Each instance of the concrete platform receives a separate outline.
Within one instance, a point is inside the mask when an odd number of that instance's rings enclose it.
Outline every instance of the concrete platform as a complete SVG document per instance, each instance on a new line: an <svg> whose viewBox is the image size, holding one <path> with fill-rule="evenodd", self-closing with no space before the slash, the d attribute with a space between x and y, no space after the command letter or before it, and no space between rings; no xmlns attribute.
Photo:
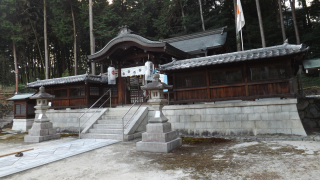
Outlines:
<svg viewBox="0 0 320 180"><path fill-rule="evenodd" d="M22 157L16 157L13 155L7 156L0 158L0 178L6 176L23 171L43 165L82 153L109 145L119 142L118 140L108 139L81 139L73 141L56 145L24 152Z"/></svg>

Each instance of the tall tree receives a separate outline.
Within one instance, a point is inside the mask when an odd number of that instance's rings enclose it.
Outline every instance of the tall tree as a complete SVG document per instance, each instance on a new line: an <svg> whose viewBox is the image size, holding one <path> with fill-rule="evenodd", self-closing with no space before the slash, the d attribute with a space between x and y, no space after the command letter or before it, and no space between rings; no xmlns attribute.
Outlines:
<svg viewBox="0 0 320 180"><path fill-rule="evenodd" d="M292 16L294 27L296 39L296 43L299 44L300 44L300 39L298 27L296 18L295 7L295 0L289 0L291 8Z"/></svg>
<svg viewBox="0 0 320 180"><path fill-rule="evenodd" d="M284 42L287 38L286 39L286 34L285 29L283 16L282 9L282 5L281 0L278 0L278 4L279 10L280 19L282 34L283 40Z"/></svg>
<svg viewBox="0 0 320 180"><path fill-rule="evenodd" d="M201 19L202 23L202 28L204 32L205 30L205 28L203 16L202 7L201 0L199 0L200 12Z"/></svg>
<svg viewBox="0 0 320 180"><path fill-rule="evenodd" d="M261 11L260 7L259 0L256 0L257 12L258 14L259 24L261 36L262 46L263 48L266 47L265 36L264 34L263 23L261 15Z"/></svg>
<svg viewBox="0 0 320 180"><path fill-rule="evenodd" d="M76 38L77 40L76 35L76 28L75 19L72 3L72 1L70 1L71 12L72 16L73 26L73 30L74 46L74 50L73 48L74 56L74 74L77 75L77 43Z"/></svg>
<svg viewBox="0 0 320 180"><path fill-rule="evenodd" d="M92 6L92 0L89 0L89 22L90 30L89 29L90 36L90 53L93 54L95 53L95 39L93 33L93 21ZM96 73L95 68L95 64L93 61L91 64L91 68L92 72L91 72L94 76Z"/></svg>
<svg viewBox="0 0 320 180"><path fill-rule="evenodd" d="M46 79L49 79L49 67L48 69L49 63L49 57L48 50L47 35L47 20L46 5L46 0L44 0L44 12L43 10L44 14L44 41L45 57L45 70L46 76L45 74Z"/></svg>

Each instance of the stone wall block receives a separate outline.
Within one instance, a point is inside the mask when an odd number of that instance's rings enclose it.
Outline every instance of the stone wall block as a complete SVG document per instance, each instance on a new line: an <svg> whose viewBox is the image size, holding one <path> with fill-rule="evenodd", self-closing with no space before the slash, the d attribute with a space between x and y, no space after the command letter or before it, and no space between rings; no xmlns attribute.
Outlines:
<svg viewBox="0 0 320 180"><path fill-rule="evenodd" d="M255 121L241 121L241 128L244 129L254 129L255 127Z"/></svg>
<svg viewBox="0 0 320 180"><path fill-rule="evenodd" d="M224 115L224 121L235 121L236 119L236 115L234 114L230 114L228 115Z"/></svg>
<svg viewBox="0 0 320 180"><path fill-rule="evenodd" d="M248 114L248 120L250 121L257 120L261 120L260 114L259 113L256 113L252 114Z"/></svg>
<svg viewBox="0 0 320 180"><path fill-rule="evenodd" d="M281 108L282 112L296 112L297 110L297 106L294 104L291 104L287 105L282 105L282 110Z"/></svg>
<svg viewBox="0 0 320 180"><path fill-rule="evenodd" d="M253 109L253 107L251 106L247 107L241 107L242 111L242 113L250 113L250 114L254 112Z"/></svg>
<svg viewBox="0 0 320 180"><path fill-rule="evenodd" d="M193 130L196 126L196 122L185 122L185 128L188 129L192 129Z"/></svg>
<svg viewBox="0 0 320 180"><path fill-rule="evenodd" d="M180 117L176 115L171 116L167 117L170 123L171 122L180 122Z"/></svg>
<svg viewBox="0 0 320 180"><path fill-rule="evenodd" d="M217 114L217 109L215 108L207 108L206 107L205 112L207 115Z"/></svg>
<svg viewBox="0 0 320 180"><path fill-rule="evenodd" d="M216 108L216 113L214 114L221 114L219 115L224 114L225 114L225 108Z"/></svg>
<svg viewBox="0 0 320 180"><path fill-rule="evenodd" d="M300 120L289 120L287 121L286 122L286 127L289 128L303 128L302 124Z"/></svg>
<svg viewBox="0 0 320 180"><path fill-rule="evenodd" d="M195 113L195 109L185 109L184 112L185 115L194 115Z"/></svg>
<svg viewBox="0 0 320 180"><path fill-rule="evenodd" d="M180 115L179 120L181 122L186 123L191 121L191 118L189 114L189 116L185 115Z"/></svg>
<svg viewBox="0 0 320 180"><path fill-rule="evenodd" d="M207 122L214 121L211 119L211 115L203 114L201 114L201 121Z"/></svg>
<svg viewBox="0 0 320 180"><path fill-rule="evenodd" d="M229 123L230 122L217 122L217 129L229 129L230 128Z"/></svg>
<svg viewBox="0 0 320 180"><path fill-rule="evenodd" d="M224 114L228 115L229 114L236 114L241 113L242 109L241 111L241 107L228 107L224 108Z"/></svg>
<svg viewBox="0 0 320 180"><path fill-rule="evenodd" d="M185 129L185 123L176 123L172 123L172 126L174 124L174 128L172 127L173 130L181 130Z"/></svg>
<svg viewBox="0 0 320 180"><path fill-rule="evenodd" d="M205 122L196 122L196 124L195 128L199 129L203 129L207 128L207 123Z"/></svg>
<svg viewBox="0 0 320 180"><path fill-rule="evenodd" d="M289 112L277 112L279 113L275 113L275 120L285 120L289 119Z"/></svg>
<svg viewBox="0 0 320 180"><path fill-rule="evenodd" d="M195 109L195 113L193 114L198 115L206 114L206 110L204 109Z"/></svg>
<svg viewBox="0 0 320 180"><path fill-rule="evenodd" d="M192 115L190 117L190 121L196 122L201 121L201 115L197 114Z"/></svg>
<svg viewBox="0 0 320 180"><path fill-rule="evenodd" d="M277 133L277 130L273 128L269 128L271 129L256 129L257 134L273 134Z"/></svg>
<svg viewBox="0 0 320 180"><path fill-rule="evenodd" d="M230 122L230 129L241 129L241 121L232 121L234 122Z"/></svg>
<svg viewBox="0 0 320 180"><path fill-rule="evenodd" d="M237 114L236 117L236 121L244 121L248 120L248 114Z"/></svg>
<svg viewBox="0 0 320 180"><path fill-rule="evenodd" d="M175 111L173 110L163 110L163 114L166 116L168 116L175 115Z"/></svg>
<svg viewBox="0 0 320 180"><path fill-rule="evenodd" d="M289 119L292 120L300 120L300 117L297 111L295 112L290 112L289 115Z"/></svg>
<svg viewBox="0 0 320 180"><path fill-rule="evenodd" d="M266 120L270 120L269 117L269 113L261 113L260 116L261 120L266 121Z"/></svg>
<svg viewBox="0 0 320 180"><path fill-rule="evenodd" d="M214 121L224 121L224 115L211 115L211 120Z"/></svg>
<svg viewBox="0 0 320 180"><path fill-rule="evenodd" d="M272 113L281 112L282 107L280 106L282 105L268 105L267 109L268 111L268 112Z"/></svg>
<svg viewBox="0 0 320 180"><path fill-rule="evenodd" d="M219 123L215 122L206 122L206 128L209 129L216 129L218 125L217 124Z"/></svg>
<svg viewBox="0 0 320 180"><path fill-rule="evenodd" d="M293 135L296 135L307 136L307 135L304 129L302 128L292 128L291 131Z"/></svg>
<svg viewBox="0 0 320 180"><path fill-rule="evenodd" d="M266 106L254 106L253 109L253 113L264 113L268 112L268 107Z"/></svg>

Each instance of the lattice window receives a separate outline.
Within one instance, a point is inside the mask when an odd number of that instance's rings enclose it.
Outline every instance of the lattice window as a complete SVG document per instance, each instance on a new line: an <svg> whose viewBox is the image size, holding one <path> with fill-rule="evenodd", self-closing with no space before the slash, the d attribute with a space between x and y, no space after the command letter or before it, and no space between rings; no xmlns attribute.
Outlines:
<svg viewBox="0 0 320 180"><path fill-rule="evenodd" d="M24 104L16 104L15 106L16 110L15 108L15 114L20 115L25 115L26 113L26 105Z"/></svg>
<svg viewBox="0 0 320 180"><path fill-rule="evenodd" d="M78 87L74 88L71 88L70 91L70 96L74 97L79 96L85 96L85 87Z"/></svg>
<svg viewBox="0 0 320 180"><path fill-rule="evenodd" d="M205 76L203 75L193 75L191 76L180 76L180 77L178 76L176 80L176 84L177 88L183 88L192 87L196 87L205 86L206 85L205 80Z"/></svg>
<svg viewBox="0 0 320 180"><path fill-rule="evenodd" d="M288 78L288 69L286 65L278 65L274 66L262 67L250 68L250 77L251 81L261 80L274 79L283 79Z"/></svg>
<svg viewBox="0 0 320 180"><path fill-rule="evenodd" d="M223 84L234 83L238 83L242 82L242 71L240 70L236 70L234 71L229 71L215 72L210 74L210 85Z"/></svg>
<svg viewBox="0 0 320 180"><path fill-rule="evenodd" d="M99 96L99 87L90 87L90 95L94 95Z"/></svg>
<svg viewBox="0 0 320 180"><path fill-rule="evenodd" d="M54 94L56 98L59 97L67 97L67 89L58 89L60 90L56 90L55 89Z"/></svg>

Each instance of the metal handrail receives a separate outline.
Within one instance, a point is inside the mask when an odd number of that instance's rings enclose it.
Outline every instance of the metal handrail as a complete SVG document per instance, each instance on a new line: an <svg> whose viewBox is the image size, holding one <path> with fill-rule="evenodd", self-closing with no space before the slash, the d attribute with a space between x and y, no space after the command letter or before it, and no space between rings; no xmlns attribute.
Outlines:
<svg viewBox="0 0 320 180"><path fill-rule="evenodd" d="M80 129L81 131L81 126L83 125L97 112L97 110L101 108L110 98L111 99L111 92L111 88L103 94L94 104L81 115L78 117L79 127L79 139L81 139L81 134ZM82 125L80 125L80 118L84 115L93 107L105 96L109 91L109 97L95 112L90 116L91 117L87 119ZM110 108L111 108L111 100L110 99Z"/></svg>
<svg viewBox="0 0 320 180"><path fill-rule="evenodd" d="M132 108L138 101L139 99L140 101L140 97L147 91L144 90L139 96L138 98L134 103L123 116L122 119L122 128L123 134L122 132L123 136L123 142L124 140L124 118L129 112ZM139 109L141 105L137 108ZM146 98L150 96L148 94L148 96ZM144 101L145 100L141 101L144 102ZM130 120L132 118L131 116Z"/></svg>
<svg viewBox="0 0 320 180"><path fill-rule="evenodd" d="M125 128L127 125L135 114L141 106L144 101L145 100L149 97L149 93L143 100L139 106L130 118L126 123L124 126Z"/></svg>

